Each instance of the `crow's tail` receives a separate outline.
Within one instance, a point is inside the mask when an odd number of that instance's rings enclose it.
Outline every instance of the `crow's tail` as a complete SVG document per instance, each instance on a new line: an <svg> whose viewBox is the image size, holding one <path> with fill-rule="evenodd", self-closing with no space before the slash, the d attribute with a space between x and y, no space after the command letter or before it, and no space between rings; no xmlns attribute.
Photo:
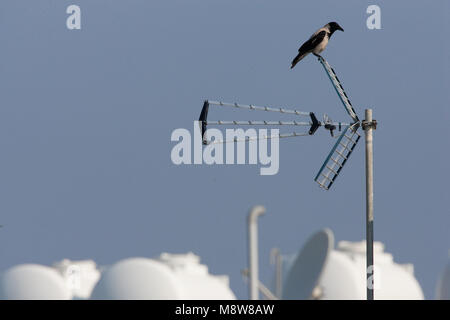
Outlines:
<svg viewBox="0 0 450 320"><path fill-rule="evenodd" d="M297 56L295 57L291 63L291 67L290 67L291 69L294 68L295 65L306 56L309 52L299 52Z"/></svg>

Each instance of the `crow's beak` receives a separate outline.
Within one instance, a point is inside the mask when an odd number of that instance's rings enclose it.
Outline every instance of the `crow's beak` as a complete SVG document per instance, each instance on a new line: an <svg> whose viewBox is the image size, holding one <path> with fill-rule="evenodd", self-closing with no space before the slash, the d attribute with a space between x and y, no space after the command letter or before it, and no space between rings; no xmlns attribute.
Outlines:
<svg viewBox="0 0 450 320"><path fill-rule="evenodd" d="M338 26L338 30L342 30L340 31L344 32L344 29L342 27Z"/></svg>

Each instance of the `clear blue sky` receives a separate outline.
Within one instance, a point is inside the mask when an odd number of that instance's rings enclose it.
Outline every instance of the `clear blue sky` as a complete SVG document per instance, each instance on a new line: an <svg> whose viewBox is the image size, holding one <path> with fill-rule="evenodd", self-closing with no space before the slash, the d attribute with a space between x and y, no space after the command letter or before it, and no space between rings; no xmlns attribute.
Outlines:
<svg viewBox="0 0 450 320"><path fill-rule="evenodd" d="M335 34L323 56L334 66L360 116L370 106L379 125L374 138L375 183L375 239L383 242L398 263L414 263L415 272L427 298L433 298L436 281L448 260L450 244L449 186L449 43L449 1L204 1L2 0L0 4L0 225L0 270L24 262L48 264L63 258L78 259L92 258L102 266L130 256L153 256L163 252L196 252L215 274L230 274L231 286L240 299L248 296L239 271L247 265L246 244L246 215L253 204L265 204L268 213L260 219L260 257L262 281L269 284L273 270L269 263L269 251L275 246L285 253L294 253L314 231L329 226L338 240L360 240L365 237L364 148L361 142L331 191L325 193L312 180L333 142L325 131L311 137L280 140L280 170L277 176L260 176L258 166L174 166L170 159L172 129L191 128L205 98L263 105L282 105L329 115L335 120L348 120L320 64L311 55L290 71L289 66L301 43L328 21L338 21L346 32ZM79 4L82 11L82 30L66 30L67 5ZM381 8L382 30L366 29L367 5L378 4ZM223 119L232 119L239 114L229 113Z"/></svg>

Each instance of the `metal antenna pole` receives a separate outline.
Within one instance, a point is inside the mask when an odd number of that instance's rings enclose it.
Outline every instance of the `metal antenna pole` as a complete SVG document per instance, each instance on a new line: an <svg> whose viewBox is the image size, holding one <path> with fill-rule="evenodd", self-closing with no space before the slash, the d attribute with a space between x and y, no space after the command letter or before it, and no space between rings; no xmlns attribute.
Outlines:
<svg viewBox="0 0 450 320"><path fill-rule="evenodd" d="M374 300L374 278L373 243L373 222L374 218L373 213L373 130L376 129L376 120L372 120L372 109L365 109L365 119L362 123L362 126L365 132L365 147L366 169L366 269L366 274L367 300Z"/></svg>
<svg viewBox="0 0 450 320"><path fill-rule="evenodd" d="M258 231L257 220L259 216L265 214L265 207L261 206L254 206L250 211L248 218L248 229L249 263L250 279L249 288L249 292L250 300L259 300L258 283L259 283L258 274Z"/></svg>

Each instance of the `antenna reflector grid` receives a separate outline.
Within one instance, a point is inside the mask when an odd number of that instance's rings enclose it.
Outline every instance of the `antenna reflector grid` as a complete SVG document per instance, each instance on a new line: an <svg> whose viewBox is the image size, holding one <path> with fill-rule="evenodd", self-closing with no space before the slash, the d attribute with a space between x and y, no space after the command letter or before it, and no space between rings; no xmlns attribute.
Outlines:
<svg viewBox="0 0 450 320"><path fill-rule="evenodd" d="M341 83L334 70L323 57L319 57L320 62L324 68L337 93L347 112L354 121L355 122L359 122L359 118L358 118L354 109Z"/></svg>
<svg viewBox="0 0 450 320"><path fill-rule="evenodd" d="M360 138L360 134L356 131L353 131L352 126L346 126L342 133L337 140L316 176L314 180L318 183L320 187L328 191L334 182L344 166L354 149Z"/></svg>

